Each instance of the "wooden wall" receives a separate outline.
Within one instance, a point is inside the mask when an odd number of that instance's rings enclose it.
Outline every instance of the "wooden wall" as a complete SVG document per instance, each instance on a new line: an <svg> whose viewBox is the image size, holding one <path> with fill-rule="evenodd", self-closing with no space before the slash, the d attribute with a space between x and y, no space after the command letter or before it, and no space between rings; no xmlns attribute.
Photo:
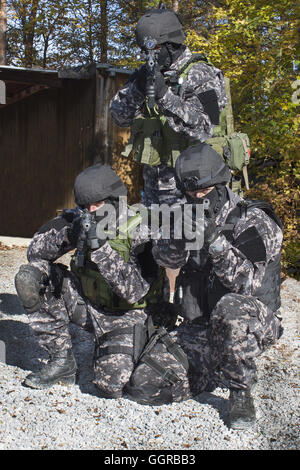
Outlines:
<svg viewBox="0 0 300 470"><path fill-rule="evenodd" d="M99 70L92 79L64 80L63 87L43 90L29 97L0 109L0 200L2 204L0 214L0 235L12 236L31 237L37 229L47 221L57 215L58 211L68 207L74 207L73 188L75 177L85 168L99 161L111 164L129 189L128 196L129 203L139 202L142 183L141 166L120 155L129 136L129 129L122 129L113 124L108 107L111 99L128 78L128 74L117 73L113 76L107 71Z"/></svg>
<svg viewBox="0 0 300 470"><path fill-rule="evenodd" d="M0 200L2 204L0 215L0 234L5 235L30 237L46 221L56 216L57 210L74 206L72 191L75 176L85 167L89 165L93 158L94 85L94 80L65 80L64 87L44 90L16 103L0 109Z"/></svg>

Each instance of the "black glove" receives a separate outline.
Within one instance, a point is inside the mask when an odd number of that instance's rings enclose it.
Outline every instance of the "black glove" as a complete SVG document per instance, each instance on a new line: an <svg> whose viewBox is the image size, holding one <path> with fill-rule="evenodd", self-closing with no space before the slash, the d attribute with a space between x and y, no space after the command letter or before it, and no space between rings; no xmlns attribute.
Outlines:
<svg viewBox="0 0 300 470"><path fill-rule="evenodd" d="M144 64L140 67L134 72L135 80L135 84L138 90L144 95L146 94L146 90L147 80L148 74L146 64Z"/></svg>
<svg viewBox="0 0 300 470"><path fill-rule="evenodd" d="M101 239L97 237L96 228L97 230L97 223L95 222L94 221L91 225L91 226L87 233L87 245L92 251L98 249L104 245L106 241L106 239Z"/></svg>
<svg viewBox="0 0 300 470"><path fill-rule="evenodd" d="M170 240L165 239L161 239L153 246L152 253L157 265L168 268L175 269L182 267L186 263L187 257L187 252L185 249L185 240L170 239Z"/></svg>
<svg viewBox="0 0 300 470"><path fill-rule="evenodd" d="M67 231L67 236L70 243L73 247L77 247L78 238L80 234L81 228L81 219L80 217L76 217L68 228Z"/></svg>
<svg viewBox="0 0 300 470"><path fill-rule="evenodd" d="M168 88L165 82L165 80L160 70L159 66L158 65L155 69L155 98L158 99L162 98L165 94Z"/></svg>

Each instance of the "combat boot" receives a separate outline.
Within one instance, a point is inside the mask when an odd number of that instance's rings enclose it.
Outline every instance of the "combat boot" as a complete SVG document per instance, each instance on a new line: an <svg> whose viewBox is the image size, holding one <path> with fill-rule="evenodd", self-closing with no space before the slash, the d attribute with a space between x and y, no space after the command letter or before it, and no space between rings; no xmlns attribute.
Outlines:
<svg viewBox="0 0 300 470"><path fill-rule="evenodd" d="M56 383L67 384L75 384L77 367L75 359L72 350L68 349L56 353L52 355L46 365L38 372L29 374L23 384L31 388L40 389L48 388Z"/></svg>
<svg viewBox="0 0 300 470"><path fill-rule="evenodd" d="M235 390L231 389L230 392L229 403L228 426L232 429L241 430L245 430L249 428L255 424L256 420L256 416L253 398L252 398L250 389L242 390Z"/></svg>

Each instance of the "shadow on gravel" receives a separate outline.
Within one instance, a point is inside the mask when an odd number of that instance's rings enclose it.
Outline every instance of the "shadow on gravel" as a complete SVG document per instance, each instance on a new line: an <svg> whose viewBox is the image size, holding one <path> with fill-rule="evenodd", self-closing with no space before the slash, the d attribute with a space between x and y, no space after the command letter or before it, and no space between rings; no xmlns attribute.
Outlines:
<svg viewBox="0 0 300 470"><path fill-rule="evenodd" d="M194 400L201 404L211 405L212 407L216 409L219 413L220 418L223 420L224 424L226 424L226 420L228 411L228 399L225 399L222 397L217 396L210 392L204 392L194 398Z"/></svg>
<svg viewBox="0 0 300 470"><path fill-rule="evenodd" d="M0 316L2 312L3 314L14 316L15 315L21 315L26 313L17 295L8 293L1 293L0 296Z"/></svg>
<svg viewBox="0 0 300 470"><path fill-rule="evenodd" d="M28 325L16 320L0 320L0 340L4 342L6 347L6 364L9 365L18 367L24 370L28 370L37 371L39 364L39 359L44 359L46 356L45 352L39 347L34 337L31 329Z"/></svg>
<svg viewBox="0 0 300 470"><path fill-rule="evenodd" d="M35 372L39 370L42 361L48 359L48 355L46 351L40 347L29 324L24 322L24 316L18 320L18 316L26 315L26 312L19 300L17 295L6 293L0 294L0 341L4 342L5 346L5 364L17 367L24 370ZM82 393L97 395L97 389L93 383L93 362L94 348L93 335L70 323L70 331L72 339L73 351L78 367L78 374L77 383ZM1 319L1 314L5 315L6 318ZM7 319L8 315L12 319Z"/></svg>

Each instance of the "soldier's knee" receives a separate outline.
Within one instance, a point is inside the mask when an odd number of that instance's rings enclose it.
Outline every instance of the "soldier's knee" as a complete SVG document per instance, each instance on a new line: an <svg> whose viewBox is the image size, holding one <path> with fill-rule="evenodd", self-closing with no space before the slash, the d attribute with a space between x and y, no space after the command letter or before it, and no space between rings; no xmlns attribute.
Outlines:
<svg viewBox="0 0 300 470"><path fill-rule="evenodd" d="M41 292L44 287L47 280L47 276L36 267L29 264L27 265L21 265L19 270L15 277L15 285L17 293L25 309L30 313L37 311L40 307L40 298Z"/></svg>
<svg viewBox="0 0 300 470"><path fill-rule="evenodd" d="M244 296L239 294L233 293L228 293L223 296L218 302L215 307L212 313L212 318L218 318L233 319L239 316L243 310L244 304Z"/></svg>

